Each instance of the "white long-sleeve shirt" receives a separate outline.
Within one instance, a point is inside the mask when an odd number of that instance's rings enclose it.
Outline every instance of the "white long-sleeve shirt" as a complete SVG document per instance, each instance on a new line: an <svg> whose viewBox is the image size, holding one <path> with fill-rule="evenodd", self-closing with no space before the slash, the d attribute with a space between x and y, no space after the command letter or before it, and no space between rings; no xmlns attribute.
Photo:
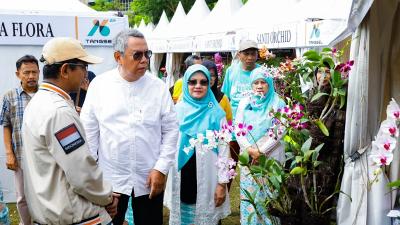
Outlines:
<svg viewBox="0 0 400 225"><path fill-rule="evenodd" d="M135 197L149 194L150 190L146 185L147 178L152 169L156 169L164 174L168 173L170 166L174 163L178 133L178 124L173 103L166 85L160 80L147 73L138 80L133 82L129 82L122 78L117 68L95 78L90 85L86 97L80 116L86 132L90 150L92 154L97 160L103 171L105 179L111 182L115 192L130 195L133 188Z"/></svg>

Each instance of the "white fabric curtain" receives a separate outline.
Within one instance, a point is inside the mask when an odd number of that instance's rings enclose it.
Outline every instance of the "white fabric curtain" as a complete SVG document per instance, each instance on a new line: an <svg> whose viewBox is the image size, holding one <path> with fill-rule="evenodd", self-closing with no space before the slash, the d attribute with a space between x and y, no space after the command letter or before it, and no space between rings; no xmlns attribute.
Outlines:
<svg viewBox="0 0 400 225"><path fill-rule="evenodd" d="M183 53L173 53L173 63L174 73L173 73L175 80L179 79L180 74L184 72L185 71L181 71L181 67L183 63Z"/></svg>
<svg viewBox="0 0 400 225"><path fill-rule="evenodd" d="M373 177L373 172L370 166L369 154L371 149L370 145L379 128L382 113L386 108L387 102L384 102L385 82L387 78L387 67L390 50L390 41L392 30L393 16L398 4L398 0L388 0L386 1L375 1L366 17L353 35L350 58L355 60L355 65L350 74L349 82L344 145L345 167L342 180L341 191L351 196L351 201L345 194L340 194L337 211L337 223L341 225L387 225L391 224L390 218L386 216L391 208L391 196L387 187L388 180L385 174L381 174L377 182L368 189L368 183ZM352 162L349 156L356 151L365 148L366 152L359 159Z"/></svg>
<svg viewBox="0 0 400 225"><path fill-rule="evenodd" d="M183 57L183 53L167 53L166 58L166 68L167 74L166 83L168 87L172 87L177 79L178 79L182 62Z"/></svg>
<svg viewBox="0 0 400 225"><path fill-rule="evenodd" d="M173 86L175 82L175 80L173 74L173 66L172 61L173 63L172 56L173 58L173 53L167 53L166 58L166 70L167 74L166 83L169 88Z"/></svg>
<svg viewBox="0 0 400 225"><path fill-rule="evenodd" d="M390 46L391 54L389 55L388 66L388 79L386 79L385 90L388 90L385 96L385 103L389 101L393 97L400 104L400 45L400 2L397 5L397 10L394 17L393 21L392 38L391 36ZM396 153L398 154L394 154L394 158L392 163L390 167L390 171L389 176L390 180L393 181L400 179L400 156L399 152ZM396 196L397 196L398 191L393 189L392 194L392 208L394 205ZM397 151L400 150L400 145L397 145Z"/></svg>
<svg viewBox="0 0 400 225"><path fill-rule="evenodd" d="M150 61L150 68L151 72L154 76L158 77L158 75L160 67L164 54L165 53L154 53L151 58Z"/></svg>

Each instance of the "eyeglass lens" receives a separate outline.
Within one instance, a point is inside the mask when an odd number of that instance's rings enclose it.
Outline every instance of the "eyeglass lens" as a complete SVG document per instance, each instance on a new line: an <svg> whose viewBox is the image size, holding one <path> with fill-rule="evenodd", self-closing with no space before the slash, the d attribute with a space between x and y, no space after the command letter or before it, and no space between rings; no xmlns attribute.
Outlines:
<svg viewBox="0 0 400 225"><path fill-rule="evenodd" d="M132 54L134 60L141 60L143 56L144 55L146 59L150 59L151 55L152 57L152 51L150 50L146 50L148 51L137 51Z"/></svg>
<svg viewBox="0 0 400 225"><path fill-rule="evenodd" d="M196 80L188 80L188 85L193 86L197 85L199 82L201 86L208 86L208 80L198 80L200 81Z"/></svg>

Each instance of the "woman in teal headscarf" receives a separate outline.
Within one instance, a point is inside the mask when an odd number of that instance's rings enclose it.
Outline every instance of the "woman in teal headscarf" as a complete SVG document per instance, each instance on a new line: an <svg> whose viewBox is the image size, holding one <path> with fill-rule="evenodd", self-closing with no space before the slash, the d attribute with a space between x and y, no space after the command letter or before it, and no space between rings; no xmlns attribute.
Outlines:
<svg viewBox="0 0 400 225"><path fill-rule="evenodd" d="M175 164L170 170L167 183L164 200L165 205L170 209L170 219L169 224L183 224L210 225L217 224L219 220L230 214L230 205L226 185L229 181L228 172L228 165L224 166L217 162L226 162L229 155L229 147L227 143L214 142L212 131L219 131L223 123L226 123L225 114L214 97L209 84L210 78L210 74L207 68L201 65L196 64L189 67L185 73L183 79L183 99L176 105L176 109L180 128L180 134L178 143L177 160Z"/></svg>
<svg viewBox="0 0 400 225"><path fill-rule="evenodd" d="M248 97L242 99L238 106L236 117L236 127L240 124L250 125L253 127L250 131L251 135L237 136L237 140L240 146L242 152L247 151L253 160L257 160L261 154L265 154L269 157L273 157L279 161L283 162L285 158L285 154L283 146L280 145L279 138L277 139L270 137L268 133L269 128L271 128L273 120L270 114L271 110L277 111L279 109L284 107L285 103L274 90L274 86L273 77L269 75L265 68L261 67L253 70L250 76L252 92ZM248 221L249 216L254 211L254 207L249 203L243 200L245 199L244 190L248 191L251 193L258 192L257 198L264 198L260 195L264 192L258 191L258 186L249 174L247 167L241 167L240 185L241 189L241 203L240 207L241 211L241 224L263 224L258 220L257 216L253 216L250 223ZM266 224L270 224L270 222L266 215L262 215L263 219ZM257 211L265 213L261 207L257 207Z"/></svg>

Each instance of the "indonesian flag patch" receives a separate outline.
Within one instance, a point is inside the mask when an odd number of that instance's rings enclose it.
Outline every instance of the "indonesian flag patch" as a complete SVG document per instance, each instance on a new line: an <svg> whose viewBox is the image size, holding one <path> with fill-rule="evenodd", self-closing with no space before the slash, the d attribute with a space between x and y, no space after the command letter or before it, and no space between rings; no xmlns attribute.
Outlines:
<svg viewBox="0 0 400 225"><path fill-rule="evenodd" d="M76 124L71 124L66 127L62 129L55 133L56 138L67 155L68 154L72 152L84 144L85 142L75 125Z"/></svg>

